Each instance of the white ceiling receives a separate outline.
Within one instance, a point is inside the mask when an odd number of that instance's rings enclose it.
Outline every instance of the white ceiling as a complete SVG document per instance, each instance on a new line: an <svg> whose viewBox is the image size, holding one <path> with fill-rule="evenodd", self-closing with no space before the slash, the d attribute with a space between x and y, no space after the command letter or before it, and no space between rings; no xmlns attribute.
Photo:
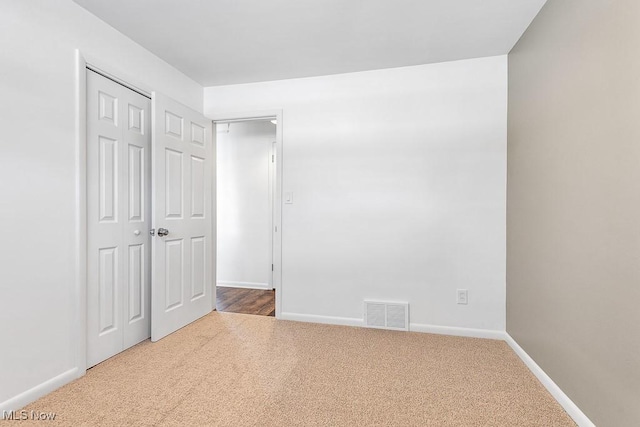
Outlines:
<svg viewBox="0 0 640 427"><path fill-rule="evenodd" d="M73 0L204 86L231 84L314 76L405 66L497 55L508 53L547 0L188 0Z"/></svg>

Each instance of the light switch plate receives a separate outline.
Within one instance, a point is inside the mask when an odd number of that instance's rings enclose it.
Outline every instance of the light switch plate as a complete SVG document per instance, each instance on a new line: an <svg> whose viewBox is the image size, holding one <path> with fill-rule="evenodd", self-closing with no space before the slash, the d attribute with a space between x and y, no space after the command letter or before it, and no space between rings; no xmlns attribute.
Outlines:
<svg viewBox="0 0 640 427"><path fill-rule="evenodd" d="M285 192L284 198L285 204L293 204L293 192Z"/></svg>

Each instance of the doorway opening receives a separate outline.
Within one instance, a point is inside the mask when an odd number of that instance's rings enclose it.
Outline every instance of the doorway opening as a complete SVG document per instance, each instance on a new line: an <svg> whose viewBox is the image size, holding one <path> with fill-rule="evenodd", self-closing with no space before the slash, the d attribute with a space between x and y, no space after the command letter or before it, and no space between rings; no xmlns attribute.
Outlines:
<svg viewBox="0 0 640 427"><path fill-rule="evenodd" d="M277 116L256 118L216 121L216 158L217 236L216 307L218 311L270 316L276 316L277 256L279 249L279 227L278 130Z"/></svg>

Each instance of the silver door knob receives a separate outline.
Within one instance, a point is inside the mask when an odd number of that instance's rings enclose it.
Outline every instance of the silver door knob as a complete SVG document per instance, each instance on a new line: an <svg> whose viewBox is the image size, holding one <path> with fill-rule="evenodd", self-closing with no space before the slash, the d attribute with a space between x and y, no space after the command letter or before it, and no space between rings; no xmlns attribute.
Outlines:
<svg viewBox="0 0 640 427"><path fill-rule="evenodd" d="M132 233L136 236L139 236L141 234L140 230L136 230Z"/></svg>
<svg viewBox="0 0 640 427"><path fill-rule="evenodd" d="M157 232L158 236L163 237L169 234L169 230L164 228L159 228Z"/></svg>

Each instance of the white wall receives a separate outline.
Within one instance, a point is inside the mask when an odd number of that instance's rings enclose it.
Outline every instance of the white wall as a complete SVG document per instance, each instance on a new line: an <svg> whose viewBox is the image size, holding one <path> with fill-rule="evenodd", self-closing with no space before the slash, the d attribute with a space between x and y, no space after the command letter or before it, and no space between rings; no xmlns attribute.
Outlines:
<svg viewBox="0 0 640 427"><path fill-rule="evenodd" d="M99 59L117 74L133 76L149 88L159 90L194 108L202 110L202 87L69 0L3 0L0 9L0 121L2 131L0 139L0 324L0 409L6 407L7 401L49 380L55 385L70 378L68 374L75 366L76 341L74 336L75 262L74 244L75 234L75 68L74 51L77 47L88 56Z"/></svg>
<svg viewBox="0 0 640 427"><path fill-rule="evenodd" d="M271 234L270 169L272 144L276 139L275 125L268 121L262 120L218 125L217 142L217 283L226 285L270 288L271 264Z"/></svg>
<svg viewBox="0 0 640 427"><path fill-rule="evenodd" d="M411 321L415 329L429 325L505 330L505 204L507 64L506 56L322 77L205 88L204 111L208 114L283 108L283 192L294 192L294 204L283 204L283 244L282 317L355 324L360 323L364 298L407 301L411 304ZM469 289L469 305L456 305L456 288Z"/></svg>

